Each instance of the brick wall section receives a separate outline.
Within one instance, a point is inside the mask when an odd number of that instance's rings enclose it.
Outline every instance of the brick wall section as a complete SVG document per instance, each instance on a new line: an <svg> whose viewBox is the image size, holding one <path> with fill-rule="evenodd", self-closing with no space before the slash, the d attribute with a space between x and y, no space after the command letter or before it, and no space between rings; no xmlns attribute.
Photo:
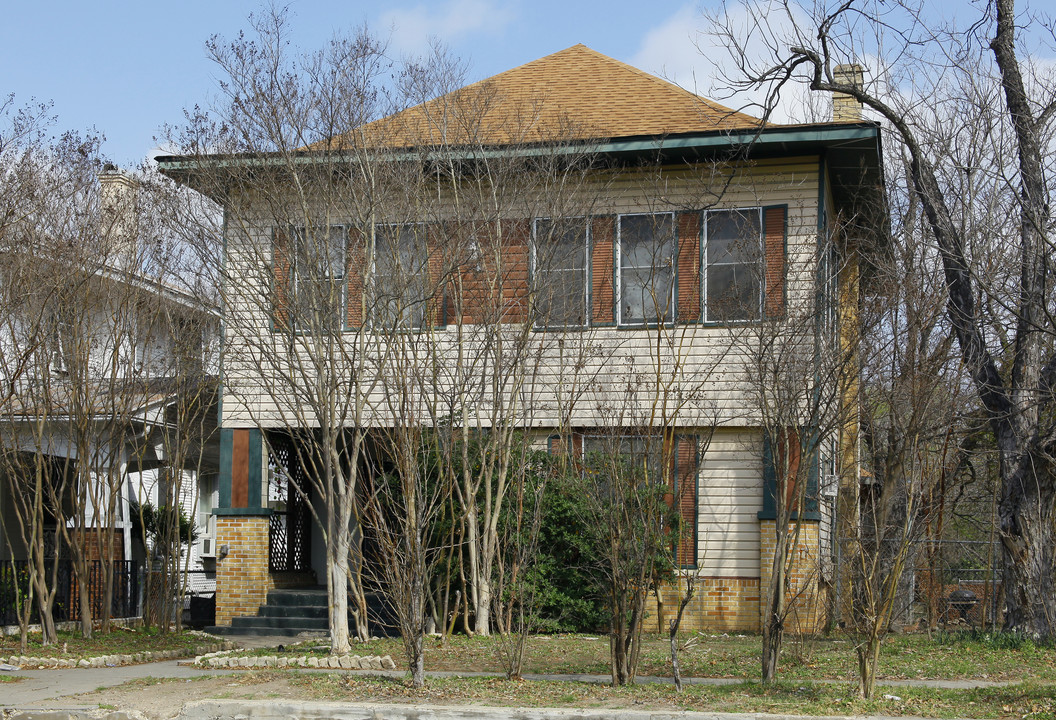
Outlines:
<svg viewBox="0 0 1056 720"><path fill-rule="evenodd" d="M218 516L216 524L217 546L228 545L228 555L222 560L217 560L216 585L216 625L221 626L230 625L233 617L256 614L260 606L266 602L266 592L274 586L269 572L269 518L258 516Z"/></svg>
<svg viewBox="0 0 1056 720"><path fill-rule="evenodd" d="M698 577L694 597L687 606L681 626L682 631L725 632L758 632L760 628L759 578L743 577L709 577ZM674 618L680 599L679 589L671 582L667 582L661 589L664 605L664 633L668 621ZM650 593L647 603L647 617L645 629L650 632L658 630L658 613L655 595Z"/></svg>
<svg viewBox="0 0 1056 720"><path fill-rule="evenodd" d="M815 633L822 629L825 621L828 604L827 590L820 584L820 522L805 520L800 529L797 543L793 551L795 555L789 585L790 610L785 626L786 630L793 633ZM765 610L765 595L774 558L776 539L776 525L774 520L762 520L760 524L760 624L762 614Z"/></svg>

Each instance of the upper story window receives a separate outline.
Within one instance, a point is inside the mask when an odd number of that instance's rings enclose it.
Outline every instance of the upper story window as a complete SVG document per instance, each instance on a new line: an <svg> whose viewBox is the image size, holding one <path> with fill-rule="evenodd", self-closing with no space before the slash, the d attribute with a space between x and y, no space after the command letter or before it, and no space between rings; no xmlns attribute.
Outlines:
<svg viewBox="0 0 1056 720"><path fill-rule="evenodd" d="M312 228L296 228L292 230L293 247L292 278L291 285L295 326L305 330L339 327L342 320L344 302L344 283L346 248L348 233L346 226L335 225Z"/></svg>
<svg viewBox="0 0 1056 720"><path fill-rule="evenodd" d="M709 321L736 321L757 320L761 316L763 300L763 225L761 208L713 211L706 213L706 234L704 258L705 269L704 276L705 319Z"/></svg>
<svg viewBox="0 0 1056 720"><path fill-rule="evenodd" d="M419 329L424 326L426 311L426 265L427 253L425 225L416 224L381 225L375 226L373 268L373 280L374 321L376 326L386 328Z"/></svg>
<svg viewBox="0 0 1056 720"><path fill-rule="evenodd" d="M621 215L618 220L617 320L619 325L630 326L664 323L673 319L675 307L675 270L678 243L673 213L649 214Z"/></svg>
<svg viewBox="0 0 1056 720"><path fill-rule="evenodd" d="M533 280L536 305L535 326L541 328L581 328L587 326L589 317L588 274L589 223L585 217L562 219L536 219L534 227L534 240L532 248Z"/></svg>

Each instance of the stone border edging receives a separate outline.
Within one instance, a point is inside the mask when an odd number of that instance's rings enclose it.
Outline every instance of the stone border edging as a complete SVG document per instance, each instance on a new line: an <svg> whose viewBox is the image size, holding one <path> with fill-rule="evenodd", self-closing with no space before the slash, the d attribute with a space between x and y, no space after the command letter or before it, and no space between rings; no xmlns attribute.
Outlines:
<svg viewBox="0 0 1056 720"><path fill-rule="evenodd" d="M864 720L860 717L837 715L807 717L781 713L734 713L711 711L652 710L589 708L506 707L468 705L452 706L411 703L402 704L350 703L281 700L257 701L212 699L186 703L175 720L287 720L292 717L306 720L461 720Z"/></svg>
<svg viewBox="0 0 1056 720"><path fill-rule="evenodd" d="M144 651L136 653L104 655L91 657L67 658L24 656L18 655L5 658L0 656L0 664L8 664L28 669L34 668L39 669L98 668L137 664L183 658L201 654L226 650L231 651L237 646L229 640L185 650L172 650Z"/></svg>
<svg viewBox="0 0 1056 720"><path fill-rule="evenodd" d="M288 668L390 670L396 669L396 665L390 656L362 656L357 655L327 656L321 657L304 655L296 656L247 656L231 657L225 656L233 650L225 650L196 657L193 664L200 667L221 668Z"/></svg>

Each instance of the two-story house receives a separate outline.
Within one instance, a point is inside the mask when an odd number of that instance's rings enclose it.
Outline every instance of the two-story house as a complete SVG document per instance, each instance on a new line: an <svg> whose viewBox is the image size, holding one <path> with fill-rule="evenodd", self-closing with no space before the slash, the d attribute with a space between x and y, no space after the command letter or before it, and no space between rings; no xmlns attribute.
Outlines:
<svg viewBox="0 0 1056 720"><path fill-rule="evenodd" d="M685 525L677 564L702 582L686 623L700 628L748 630L760 628L760 594L772 559L774 526L773 451L765 437L785 408L765 408L766 398L796 397L797 389L768 393L754 352L789 341L809 359L832 348L851 350L858 298L857 241L880 233L873 220L883 206L879 128L841 97L832 123L769 125L578 45L309 146L271 154L158 158L162 172L214 196L226 209L225 365L221 401L222 453L216 542L229 553L217 566L219 624L254 611L287 569L328 572L322 552L300 548L297 563L275 538L292 530L292 514L277 527L273 515L298 501L268 482L283 475L274 447L327 426L321 413L344 402L348 427L379 429L406 422L461 422L480 428L512 423L545 446L581 455L616 438L628 454L663 450L674 458L677 504ZM831 374L832 362L804 369L804 383L828 384L842 405L839 421L828 420L807 474L815 481L801 519L797 590L815 600L828 589L838 486L853 489L858 477L853 367ZM307 387L337 367L333 403L307 407ZM424 361L413 378L384 364L411 356ZM319 534L300 529L301 543Z"/></svg>

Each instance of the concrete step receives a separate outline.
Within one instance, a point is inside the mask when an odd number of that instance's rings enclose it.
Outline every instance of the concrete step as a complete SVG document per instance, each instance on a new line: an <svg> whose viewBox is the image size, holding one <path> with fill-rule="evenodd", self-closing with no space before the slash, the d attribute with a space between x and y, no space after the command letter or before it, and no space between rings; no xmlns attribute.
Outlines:
<svg viewBox="0 0 1056 720"><path fill-rule="evenodd" d="M247 627L278 628L296 629L300 631L324 631L328 629L328 621L326 617L321 618L301 617L266 617L257 616L253 617L239 617L233 618L231 626L235 628Z"/></svg>
<svg viewBox="0 0 1056 720"><path fill-rule="evenodd" d="M203 629L210 634L222 636L272 636L295 637L301 634L304 630L292 628L258 628L254 627L242 628L235 628L232 626L210 626Z"/></svg>

